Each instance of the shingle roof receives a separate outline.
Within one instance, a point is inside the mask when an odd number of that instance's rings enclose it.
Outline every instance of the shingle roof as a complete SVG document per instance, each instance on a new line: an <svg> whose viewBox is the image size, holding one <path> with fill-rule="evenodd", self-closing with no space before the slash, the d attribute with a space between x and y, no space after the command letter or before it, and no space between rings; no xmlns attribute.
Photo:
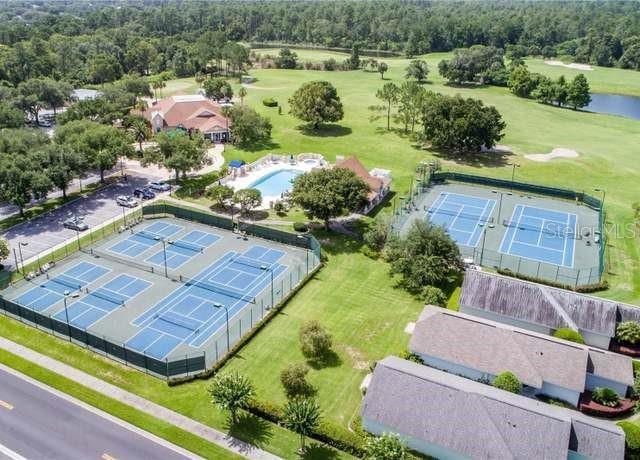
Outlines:
<svg viewBox="0 0 640 460"><path fill-rule="evenodd" d="M608 300L499 275L472 270L468 270L465 275L460 298L460 306L485 310L524 321L546 326L554 329L578 326L578 328L610 337L614 337L617 322L621 320L631 320L640 321L640 308Z"/></svg>
<svg viewBox="0 0 640 460"><path fill-rule="evenodd" d="M545 381L579 393L584 392L588 355L588 350L565 341L558 340L494 322L434 307L425 307L428 317L423 314L415 326L409 348L414 353L424 354L485 373L495 375L507 370L513 372L523 384L540 389Z"/></svg>
<svg viewBox="0 0 640 460"><path fill-rule="evenodd" d="M356 156L351 156L345 159L336 161L335 167L351 170L369 186L370 192L368 197L370 201L375 198L380 190L389 182L388 178L384 178L372 176L362 164Z"/></svg>
<svg viewBox="0 0 640 460"><path fill-rule="evenodd" d="M601 377L617 382L623 383L629 386L633 386L634 382L634 376L632 359L626 356L611 352L589 347L589 355L588 372Z"/></svg>
<svg viewBox="0 0 640 460"><path fill-rule="evenodd" d="M371 420L391 431L442 446L473 458L490 459L538 458L566 460L568 448L594 459L618 460L624 458L624 435L621 429L612 424L595 420L576 412L545 404L532 399L502 391L489 386L391 356L379 361L362 405L362 415L365 420Z"/></svg>
<svg viewBox="0 0 640 460"><path fill-rule="evenodd" d="M174 96L158 101L147 108L144 113L145 117L150 120L158 113L163 118L166 126L171 127L182 126L187 129L197 129L203 133L213 131L217 129L225 129L228 123L230 126L230 121L222 115L222 107L203 96L199 95L193 96Z"/></svg>

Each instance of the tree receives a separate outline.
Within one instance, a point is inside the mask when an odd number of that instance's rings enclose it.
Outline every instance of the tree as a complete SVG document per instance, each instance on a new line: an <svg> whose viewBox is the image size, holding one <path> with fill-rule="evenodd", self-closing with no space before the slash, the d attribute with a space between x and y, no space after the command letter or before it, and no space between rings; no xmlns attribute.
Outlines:
<svg viewBox="0 0 640 460"><path fill-rule="evenodd" d="M299 434L300 438L300 451L303 451L305 447L305 437L311 435L318 427L322 418L319 406L314 400L308 399L295 399L287 401L283 413L282 422L284 427Z"/></svg>
<svg viewBox="0 0 640 460"><path fill-rule="evenodd" d="M565 77L561 75L558 79L553 85L553 98L555 102L556 102L558 106L562 106L566 104L568 96L568 90L566 81Z"/></svg>
<svg viewBox="0 0 640 460"><path fill-rule="evenodd" d="M388 65L384 62L378 62L377 67L377 72L380 73L382 79L384 80L384 75L388 70Z"/></svg>
<svg viewBox="0 0 640 460"><path fill-rule="evenodd" d="M262 197L261 193L258 189L253 188L249 189L243 189L237 190L234 194L232 198L234 203L240 205L240 213L244 214L250 211L255 208L259 207L262 203Z"/></svg>
<svg viewBox="0 0 640 460"><path fill-rule="evenodd" d="M442 307L446 307L447 297L444 292L440 288L433 286L427 285L422 288L420 295L425 304L430 305Z"/></svg>
<svg viewBox="0 0 640 460"><path fill-rule="evenodd" d="M302 363L291 363L280 372L280 380L283 387L288 398L307 395L310 391L311 387L307 381L306 377L309 371L309 367Z"/></svg>
<svg viewBox="0 0 640 460"><path fill-rule="evenodd" d="M313 129L317 129L322 123L338 121L342 119L344 114L342 104L336 90L329 82L323 81L313 81L304 84L294 92L289 101L291 107L290 112L293 116L312 125Z"/></svg>
<svg viewBox="0 0 640 460"><path fill-rule="evenodd" d="M37 162L33 155L16 155L12 156L2 155L0 158L0 199L15 205L18 209L21 217L24 217L24 207L33 199L40 199L46 197L47 192L52 188L51 182L45 173L41 164Z"/></svg>
<svg viewBox="0 0 640 460"><path fill-rule="evenodd" d="M352 171L342 168L334 168L332 169L322 169L302 174L294 179L291 195L291 201L303 209L310 219L317 218L323 220L327 230L330 219L347 213L359 210L366 205L369 186Z"/></svg>
<svg viewBox="0 0 640 460"><path fill-rule="evenodd" d="M227 110L226 114L232 122L230 130L231 132L231 140L233 144L245 148L254 146L269 141L271 138L272 125L269 119L259 114L252 108L248 106L240 105L242 106L235 106Z"/></svg>
<svg viewBox="0 0 640 460"><path fill-rule="evenodd" d="M375 251L382 251L386 243L391 230L391 220L385 217L379 217L368 225L367 229L363 235L363 240L368 247Z"/></svg>
<svg viewBox="0 0 640 460"><path fill-rule="evenodd" d="M510 71L507 85L513 94L520 97L529 97L535 88L531 75L528 69L525 65L520 65L515 67Z"/></svg>
<svg viewBox="0 0 640 460"><path fill-rule="evenodd" d="M247 95L247 89L243 86L241 86L238 91L238 95L240 98L242 106L244 103L244 99Z"/></svg>
<svg viewBox="0 0 640 460"><path fill-rule="evenodd" d="M584 344L584 339L579 332L572 329L566 328L558 328L553 334L554 337L565 340L570 341L575 343Z"/></svg>
<svg viewBox="0 0 640 460"><path fill-rule="evenodd" d="M405 79L415 79L419 83L423 83L427 78L429 71L426 61L422 60L412 60L409 64L405 71Z"/></svg>
<svg viewBox="0 0 640 460"><path fill-rule="evenodd" d="M252 383L244 376L236 372L226 373L216 375L208 389L208 392L212 399L212 402L222 410L230 411L231 424L237 423L237 414L239 410L246 407L250 400L254 395L254 389Z"/></svg>
<svg viewBox="0 0 640 460"><path fill-rule="evenodd" d="M324 358L330 353L332 345L332 339L329 333L322 327L318 321L313 320L303 323L299 332L299 339L302 353L306 358L317 360Z"/></svg>
<svg viewBox="0 0 640 460"><path fill-rule="evenodd" d="M44 167L45 173L53 185L62 191L63 199L67 198L67 190L70 182L76 177L84 173L87 168L87 161L84 156L74 149L67 145L63 145L51 144L38 153L41 157L40 162Z"/></svg>
<svg viewBox="0 0 640 460"><path fill-rule="evenodd" d="M275 64L276 68L285 69L295 69L297 66L297 54L286 47L281 49L278 56L275 60Z"/></svg>
<svg viewBox="0 0 640 460"><path fill-rule="evenodd" d="M12 105L5 102L0 102L0 129L7 128L19 128L23 126L25 121L25 117L24 112L17 108Z"/></svg>
<svg viewBox="0 0 640 460"><path fill-rule="evenodd" d="M405 81L400 88L398 112L396 116L397 120L404 125L404 131L407 132L410 126L411 132L414 132L416 122L419 120L423 107L427 100L427 93L421 85L414 81Z"/></svg>
<svg viewBox="0 0 640 460"><path fill-rule="evenodd" d="M392 105L397 103L399 98L400 90L393 82L389 82L384 84L383 88L376 92L376 97L386 103L387 107L387 130L391 129L390 128L391 109Z"/></svg>
<svg viewBox="0 0 640 460"><path fill-rule="evenodd" d="M462 273L463 267L458 246L444 230L441 226L436 226L428 222L419 220L414 222L404 237L392 236L387 244L386 251L386 256L391 266L390 271L392 275L401 275L400 284L410 292L418 295L426 285L440 287L452 282Z"/></svg>
<svg viewBox="0 0 640 460"><path fill-rule="evenodd" d="M482 84L493 84L498 83L503 86L502 80L506 80L503 51L493 46L475 45L469 48L463 48L455 50L452 59L441 61L438 66L440 75L451 82L459 84L470 82L478 82Z"/></svg>
<svg viewBox="0 0 640 460"><path fill-rule="evenodd" d="M203 88L205 92L206 97L215 100L220 100L226 97L231 97L233 93L230 83L224 78L217 77L215 78L210 78L204 81Z"/></svg>
<svg viewBox="0 0 640 460"><path fill-rule="evenodd" d="M616 331L616 338L619 342L631 345L635 345L640 343L640 323L633 321L626 321L618 324Z"/></svg>
<svg viewBox="0 0 640 460"><path fill-rule="evenodd" d="M147 119L138 115L127 115L123 121L123 126L135 141L138 142L140 155L143 151L142 143L151 137L151 128Z"/></svg>
<svg viewBox="0 0 640 460"><path fill-rule="evenodd" d="M508 371L504 371L496 376L492 384L495 387L512 393L519 394L522 392L522 385L518 378L512 372Z"/></svg>
<svg viewBox="0 0 640 460"><path fill-rule="evenodd" d="M570 84L569 83L567 98L567 103L572 106L574 110L587 106L591 102L590 87L588 82L584 74L577 74L574 78Z"/></svg>
<svg viewBox="0 0 640 460"><path fill-rule="evenodd" d="M503 132L506 126L499 112L494 106L485 107L482 101L476 99L438 95L431 93L428 98L428 102L423 104L421 117L424 138L430 141L434 147L451 151L466 152L481 152L482 148L491 148L504 136Z"/></svg>
<svg viewBox="0 0 640 460"><path fill-rule="evenodd" d="M0 238L0 263L7 259L8 258L10 254L10 250L8 241L4 238Z"/></svg>
<svg viewBox="0 0 640 460"><path fill-rule="evenodd" d="M347 68L351 70L355 70L360 68L359 46L354 44L352 47L351 54L349 58L346 61Z"/></svg>
<svg viewBox="0 0 640 460"><path fill-rule="evenodd" d="M535 89L531 92L531 96L537 101L544 104L551 104L555 99L555 90L553 81L547 77L542 77L544 78L539 79L538 83Z"/></svg>
<svg viewBox="0 0 640 460"><path fill-rule="evenodd" d="M232 199L234 194L234 189L226 185L220 184L215 184L208 188L206 192L206 196L217 204L218 207L222 208L226 207L228 200Z"/></svg>
<svg viewBox="0 0 640 460"><path fill-rule="evenodd" d="M122 68L116 56L106 53L100 53L89 58L87 62L87 71L89 79L92 83L101 84L116 80L122 75Z"/></svg>
<svg viewBox="0 0 640 460"><path fill-rule="evenodd" d="M166 87L166 82L164 78L160 75L156 75L149 78L149 82L152 88L153 88L154 98L157 103L158 97L158 93L162 88Z"/></svg>
<svg viewBox="0 0 640 460"><path fill-rule="evenodd" d="M158 146L148 149L143 152L142 164L156 164L174 171L176 180L179 180L181 174L185 178L188 171L199 169L205 164L206 156L203 137L196 133L190 136L179 130L159 133L155 137Z"/></svg>
<svg viewBox="0 0 640 460"><path fill-rule="evenodd" d="M202 87L203 82L206 80L206 75L200 72L196 72L195 76L195 80L199 87Z"/></svg>
<svg viewBox="0 0 640 460"><path fill-rule="evenodd" d="M408 457L406 447L403 443L398 435L394 433L383 433L383 435L379 437L368 436L365 442L366 459L371 460L403 460Z"/></svg>

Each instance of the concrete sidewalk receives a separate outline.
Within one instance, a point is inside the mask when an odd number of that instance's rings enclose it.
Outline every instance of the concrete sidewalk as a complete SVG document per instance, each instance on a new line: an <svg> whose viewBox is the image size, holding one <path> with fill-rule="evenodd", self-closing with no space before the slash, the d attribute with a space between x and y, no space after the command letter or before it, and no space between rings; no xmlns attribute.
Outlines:
<svg viewBox="0 0 640 460"><path fill-rule="evenodd" d="M249 459L257 459L274 460L280 458L250 444L221 432L203 424L106 382L68 365L2 337L0 337L0 348L14 354L98 392L175 426Z"/></svg>

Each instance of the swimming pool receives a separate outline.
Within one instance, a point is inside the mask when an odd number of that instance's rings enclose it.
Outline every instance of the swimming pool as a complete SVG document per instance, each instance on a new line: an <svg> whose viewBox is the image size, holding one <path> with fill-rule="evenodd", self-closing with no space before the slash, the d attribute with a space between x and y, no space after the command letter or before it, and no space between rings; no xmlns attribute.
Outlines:
<svg viewBox="0 0 640 460"><path fill-rule="evenodd" d="M304 171L291 169L281 169L279 170L273 171L261 177L257 180L249 185L248 188L254 188L259 190L263 197L278 197L292 188L292 180L304 173Z"/></svg>

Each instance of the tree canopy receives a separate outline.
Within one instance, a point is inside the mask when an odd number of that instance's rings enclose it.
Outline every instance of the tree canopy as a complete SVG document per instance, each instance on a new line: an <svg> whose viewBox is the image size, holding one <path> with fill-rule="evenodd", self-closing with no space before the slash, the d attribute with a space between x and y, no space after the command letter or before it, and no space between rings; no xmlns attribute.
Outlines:
<svg viewBox="0 0 640 460"><path fill-rule="evenodd" d="M206 155L203 136L196 134L191 136L179 130L158 133L154 138L157 143L156 147L145 150L143 154L143 164L156 164L162 166L175 172L176 181L181 177L185 177L187 172L200 168L205 165Z"/></svg>
<svg viewBox="0 0 640 460"><path fill-rule="evenodd" d="M316 130L323 123L340 121L344 114L342 104L335 88L328 81L312 81L304 84L294 92L289 101L290 107L290 113L295 117L311 125Z"/></svg>

